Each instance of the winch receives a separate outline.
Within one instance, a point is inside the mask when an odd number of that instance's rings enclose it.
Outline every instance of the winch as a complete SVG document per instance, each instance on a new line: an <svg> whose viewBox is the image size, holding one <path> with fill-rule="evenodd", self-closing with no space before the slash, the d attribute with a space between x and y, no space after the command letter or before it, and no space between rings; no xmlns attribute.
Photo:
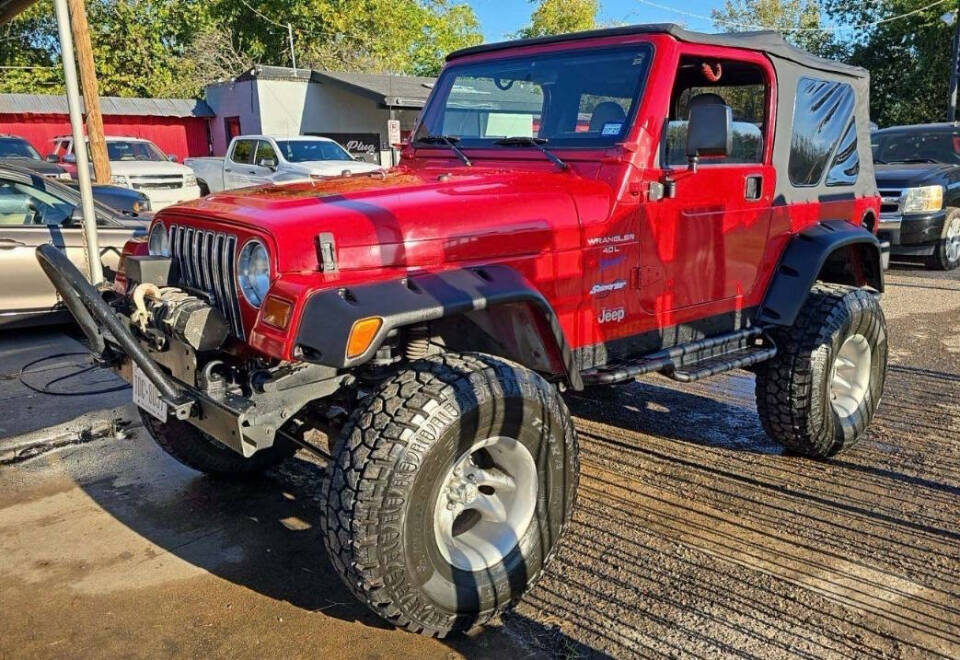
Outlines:
<svg viewBox="0 0 960 660"><path fill-rule="evenodd" d="M162 287L149 283L141 283L136 286L132 295L132 301L135 308L131 315L131 321L140 328L141 332L148 334L150 328L158 330L165 335L176 337L197 351L217 350L228 337L229 329L219 310L198 297L176 287Z"/></svg>

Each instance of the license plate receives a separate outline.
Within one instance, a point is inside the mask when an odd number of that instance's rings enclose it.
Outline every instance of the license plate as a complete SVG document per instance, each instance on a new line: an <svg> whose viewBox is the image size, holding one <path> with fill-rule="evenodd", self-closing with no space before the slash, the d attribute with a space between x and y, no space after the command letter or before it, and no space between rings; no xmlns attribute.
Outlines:
<svg viewBox="0 0 960 660"><path fill-rule="evenodd" d="M168 411L167 403L162 400L160 392L139 367L134 362L133 367L133 401L136 405L150 414L162 422L166 422Z"/></svg>

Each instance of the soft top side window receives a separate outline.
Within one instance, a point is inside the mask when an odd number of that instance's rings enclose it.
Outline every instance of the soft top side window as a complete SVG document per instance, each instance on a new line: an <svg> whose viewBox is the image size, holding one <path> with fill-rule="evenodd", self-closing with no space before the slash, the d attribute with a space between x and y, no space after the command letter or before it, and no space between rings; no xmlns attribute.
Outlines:
<svg viewBox="0 0 960 660"><path fill-rule="evenodd" d="M762 163L767 130L766 105L769 85L761 68L753 64L731 60L711 60L700 57L686 56L681 58L670 106L670 114L666 128L663 163L669 166L683 166L687 164L686 148L687 124L691 104L714 103L728 105L733 111L733 151L725 158L704 158L700 164Z"/></svg>
<svg viewBox="0 0 960 660"><path fill-rule="evenodd" d="M818 185L824 179L824 173L835 153L840 157L852 146L854 156L856 152L856 131L853 127L854 95L852 87L845 83L802 77L798 82L794 111L791 147L788 171L791 184L798 187ZM840 185L832 169L830 185ZM858 155L853 179L855 182L859 166ZM844 143L838 152L842 137ZM852 160L847 168L852 167Z"/></svg>

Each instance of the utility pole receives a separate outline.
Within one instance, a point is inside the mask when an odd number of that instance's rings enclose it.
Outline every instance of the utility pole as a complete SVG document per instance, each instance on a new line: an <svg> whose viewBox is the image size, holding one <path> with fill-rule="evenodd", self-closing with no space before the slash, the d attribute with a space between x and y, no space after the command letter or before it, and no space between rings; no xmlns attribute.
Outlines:
<svg viewBox="0 0 960 660"><path fill-rule="evenodd" d="M954 34L951 64L952 68L951 72L948 105L947 121L952 122L957 122L958 83L960 83L960 0L958 0L957 14L954 18L955 35Z"/></svg>
<svg viewBox="0 0 960 660"><path fill-rule="evenodd" d="M287 27L290 49L293 73L294 76L297 76L297 67L295 51L294 46L294 39L293 35L292 26L289 22L286 26Z"/></svg>
<svg viewBox="0 0 960 660"><path fill-rule="evenodd" d="M66 95L68 103L74 156L75 155L83 221L82 236L90 281L94 286L103 281L102 265L100 259L97 228L86 145L84 138L81 108L81 100L74 57L74 48L67 0L53 0L57 20Z"/></svg>
<svg viewBox="0 0 960 660"><path fill-rule="evenodd" d="M111 173L104 135L103 123L99 100L98 87L87 18L83 0L68 0L71 23L86 113L86 122L90 153L92 158L95 179L97 183L108 185L111 181Z"/></svg>

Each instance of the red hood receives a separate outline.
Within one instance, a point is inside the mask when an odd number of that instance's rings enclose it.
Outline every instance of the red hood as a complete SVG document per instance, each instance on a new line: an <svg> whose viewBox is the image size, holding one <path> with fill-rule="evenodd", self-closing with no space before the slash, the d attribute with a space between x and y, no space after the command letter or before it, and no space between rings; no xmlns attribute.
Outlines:
<svg viewBox="0 0 960 660"><path fill-rule="evenodd" d="M572 173L483 169L455 170L449 175L440 170L412 170L400 167L382 177L361 175L220 193L161 212L159 218L173 220L175 215L239 225L266 233L275 245L278 272L315 271L317 267L315 236L326 231L334 235L339 271L391 267L433 267L464 261L499 259L579 248L581 237L574 197L578 189L594 198L609 195L609 188Z"/></svg>

